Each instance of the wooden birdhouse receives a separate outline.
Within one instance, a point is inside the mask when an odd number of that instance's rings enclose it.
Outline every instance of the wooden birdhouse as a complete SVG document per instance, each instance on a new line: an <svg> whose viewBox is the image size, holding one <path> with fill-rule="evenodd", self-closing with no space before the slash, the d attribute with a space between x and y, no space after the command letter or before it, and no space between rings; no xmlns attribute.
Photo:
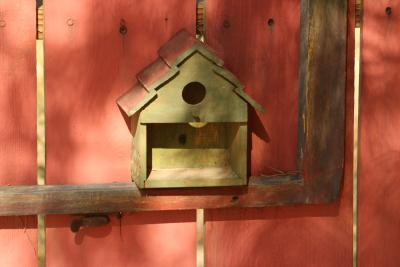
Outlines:
<svg viewBox="0 0 400 267"><path fill-rule="evenodd" d="M129 120L133 140L131 160L132 178L140 188L204 187L245 185L247 181L248 129L248 110L249 104L260 111L264 109L243 91L243 86L234 75L223 67L223 62L209 48L185 31L180 31L159 50L159 58L142 71L137 77L138 83L117 100L118 105Z"/></svg>

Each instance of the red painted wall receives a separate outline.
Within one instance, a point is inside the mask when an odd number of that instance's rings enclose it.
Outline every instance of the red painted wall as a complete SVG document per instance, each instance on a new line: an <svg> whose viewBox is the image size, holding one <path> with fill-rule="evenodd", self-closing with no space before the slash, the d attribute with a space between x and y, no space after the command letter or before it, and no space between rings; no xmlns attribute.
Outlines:
<svg viewBox="0 0 400 267"><path fill-rule="evenodd" d="M157 58L157 49L181 28L186 28L194 33L195 25L195 1L168 0L170 1L155 0L135 1L117 0L100 2L93 0L75 1L61 0L59 1L48 1L45 5L46 86L47 152L47 182L51 184L74 183L101 183L117 181L130 181L130 134L116 105L116 99L133 85L138 72ZM122 20L125 24L128 34L122 35L119 31Z"/></svg>
<svg viewBox="0 0 400 267"><path fill-rule="evenodd" d="M361 125L360 162L360 220L359 224L360 230L360 266L400 266L399 240L400 234L400 215L399 211L400 197L398 190L400 183L399 175L400 157L400 140L399 136L400 124L399 118L400 114L400 92L398 88L400 81L399 71L400 67L400 2L384 0L364 0L364 14L362 48L362 69ZM386 7L392 7L393 12L390 16L385 13Z"/></svg>
<svg viewBox="0 0 400 267"><path fill-rule="evenodd" d="M36 104L35 41L36 22L35 1L21 0L13 1L0 1L0 124L0 185L36 184ZM36 224L35 217L28 217L22 216L10 218L0 217L0 245L1 251L0 266L36 266Z"/></svg>
<svg viewBox="0 0 400 267"><path fill-rule="evenodd" d="M235 1L223 0L207 1L206 43L213 47L225 61L225 66L234 73L245 86L248 93L268 110L264 113L250 113L250 126L253 132L252 137L251 166L252 175L275 174L277 170L286 171L296 171L297 149L297 132L292 129L297 129L298 115L299 62L300 20L300 1L253 1L239 0ZM271 17L275 22L273 27L268 26L268 21Z"/></svg>
<svg viewBox="0 0 400 267"><path fill-rule="evenodd" d="M165 0L151 0L135 1L118 0L98 2L93 0L75 1L46 1L45 12L46 23L45 36L46 57L47 181L51 184L80 183L97 183L130 180L129 167L130 136L114 100L134 83L136 73L157 57L157 49L181 27L195 33L195 1ZM300 1L207 0L207 43L218 52L232 71L247 85L247 92L267 108L267 114L250 114L253 129L252 170L253 175L273 173L274 169L293 171L296 167L297 115ZM350 266L352 259L352 225L351 214L352 112L353 20L349 25L349 49L347 103L346 162L343 192L339 203L330 205L250 209L206 210L207 228L207 266ZM113 215L111 225L96 229L86 229L75 235L68 229L73 216L48 216L47 241L47 266L195 266L195 211L172 211L126 214L120 219ZM36 123L34 43L35 21L34 3L20 0L0 2L0 19L7 18L7 26L0 29L0 81L0 94L8 94L9 101L0 101L0 119L10 126L2 130L0 137L6 136L7 140L0 142L0 183L34 184L36 180ZM0 219L0 246L5 248L0 259L0 266L35 266L36 235L34 217ZM129 31L123 37L119 32L122 19ZM274 17L275 25L269 28L266 21ZM25 28L27 35L15 34ZM3 149L15 153L4 156ZM225 19L229 20L229 28L223 26Z"/></svg>

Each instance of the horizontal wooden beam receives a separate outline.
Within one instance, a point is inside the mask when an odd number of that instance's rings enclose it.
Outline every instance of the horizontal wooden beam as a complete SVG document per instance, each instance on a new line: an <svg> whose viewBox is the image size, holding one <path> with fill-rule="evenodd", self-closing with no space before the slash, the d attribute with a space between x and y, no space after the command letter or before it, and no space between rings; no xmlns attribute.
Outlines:
<svg viewBox="0 0 400 267"><path fill-rule="evenodd" d="M134 183L123 183L80 185L49 185L27 186L0 186L0 216L11 216L45 214L74 214L105 213L159 210L174 210L208 208L245 207L256 207L272 205L294 204L305 202L304 186L294 177L279 177L278 187L276 179L268 177L251 178L249 185L244 187L181 189L165 189L139 190Z"/></svg>

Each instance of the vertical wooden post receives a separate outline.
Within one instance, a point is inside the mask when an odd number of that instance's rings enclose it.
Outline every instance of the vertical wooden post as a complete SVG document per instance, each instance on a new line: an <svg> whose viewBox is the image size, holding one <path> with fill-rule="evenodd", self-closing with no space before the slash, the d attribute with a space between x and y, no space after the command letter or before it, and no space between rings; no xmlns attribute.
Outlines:
<svg viewBox="0 0 400 267"><path fill-rule="evenodd" d="M197 209L196 212L196 218L197 238L197 243L196 262L196 266L199 267L204 267L205 265L205 231L206 231L204 215L204 209Z"/></svg>
<svg viewBox="0 0 400 267"><path fill-rule="evenodd" d="M355 44L354 86L354 109L353 146L353 266L356 267L358 266L358 189L359 167L359 122L360 100L360 74L361 42L361 34L362 12L362 0L356 0L356 15Z"/></svg>
<svg viewBox="0 0 400 267"><path fill-rule="evenodd" d="M45 146L45 88L44 53L44 6L42 1L37 1L37 23L36 58L37 89L37 185L45 185L45 163L46 159ZM44 215L37 215L38 225L38 266L43 267L46 265L46 223Z"/></svg>

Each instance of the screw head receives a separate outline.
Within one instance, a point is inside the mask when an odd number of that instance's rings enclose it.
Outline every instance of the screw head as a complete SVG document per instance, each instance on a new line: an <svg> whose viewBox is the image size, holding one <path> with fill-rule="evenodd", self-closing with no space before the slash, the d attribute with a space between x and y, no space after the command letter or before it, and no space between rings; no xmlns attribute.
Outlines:
<svg viewBox="0 0 400 267"><path fill-rule="evenodd" d="M273 27L275 23L275 22L273 18L268 19L268 23L267 21L269 27Z"/></svg>

